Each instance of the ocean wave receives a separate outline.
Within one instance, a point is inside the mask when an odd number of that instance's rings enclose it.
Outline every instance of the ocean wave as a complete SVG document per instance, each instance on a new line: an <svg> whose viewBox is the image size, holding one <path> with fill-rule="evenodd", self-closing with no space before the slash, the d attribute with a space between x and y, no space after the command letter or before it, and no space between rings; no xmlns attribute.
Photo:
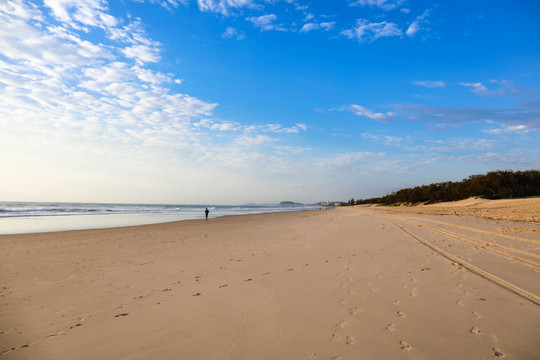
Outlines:
<svg viewBox="0 0 540 360"><path fill-rule="evenodd" d="M313 205L282 206L278 205L190 205L167 204L165 205L147 204L107 204L85 203L58 203L0 202L0 218L38 217L57 216L97 215L116 214L162 214L171 215L178 214L184 217L189 214L193 214L193 218L196 218L195 214L203 213L205 208L209 209L213 216L219 216L239 214L247 214L284 211L298 211L303 210L316 209L317 207Z"/></svg>

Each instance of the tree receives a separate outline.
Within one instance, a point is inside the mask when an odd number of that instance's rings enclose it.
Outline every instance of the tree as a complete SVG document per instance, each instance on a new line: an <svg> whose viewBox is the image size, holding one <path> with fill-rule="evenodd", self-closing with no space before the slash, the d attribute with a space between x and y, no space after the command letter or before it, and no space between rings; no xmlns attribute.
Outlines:
<svg viewBox="0 0 540 360"><path fill-rule="evenodd" d="M485 197L491 199L533 196L540 196L540 171L536 170L517 171L505 170L507 171L496 170L483 175L472 175L460 182L451 182L437 183L402 189L385 196L364 200L358 200L356 204L362 204L375 203L387 205L398 204L432 203L446 201L454 201L464 199L473 196ZM354 204L354 199L351 199L350 204Z"/></svg>

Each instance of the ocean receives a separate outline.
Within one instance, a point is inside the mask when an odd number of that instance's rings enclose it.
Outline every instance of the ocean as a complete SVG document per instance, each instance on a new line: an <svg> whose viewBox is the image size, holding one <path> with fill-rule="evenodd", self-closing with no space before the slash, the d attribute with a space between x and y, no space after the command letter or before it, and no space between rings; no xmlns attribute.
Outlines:
<svg viewBox="0 0 540 360"><path fill-rule="evenodd" d="M0 202L0 234L12 234L102 228L150 224L185 220L204 219L204 211L206 207L210 210L209 218L231 215L238 215L288 211L297 211L318 209L320 206L298 204L256 205L252 204L244 205L185 205L163 204L122 204L88 203L36 202Z"/></svg>

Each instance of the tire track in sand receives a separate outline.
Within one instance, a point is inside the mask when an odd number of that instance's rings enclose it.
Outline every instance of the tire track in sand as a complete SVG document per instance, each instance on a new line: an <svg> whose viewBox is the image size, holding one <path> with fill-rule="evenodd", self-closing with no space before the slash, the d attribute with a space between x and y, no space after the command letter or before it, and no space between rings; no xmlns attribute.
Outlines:
<svg viewBox="0 0 540 360"><path fill-rule="evenodd" d="M540 297L525 290L520 288L517 286L483 270L451 254L419 236L385 216L380 216L423 244L446 258L473 273L515 294L536 305L540 306Z"/></svg>

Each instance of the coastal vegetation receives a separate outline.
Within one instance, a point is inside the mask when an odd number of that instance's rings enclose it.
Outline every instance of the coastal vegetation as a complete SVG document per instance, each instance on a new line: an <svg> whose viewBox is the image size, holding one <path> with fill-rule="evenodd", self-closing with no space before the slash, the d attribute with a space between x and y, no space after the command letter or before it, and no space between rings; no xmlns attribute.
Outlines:
<svg viewBox="0 0 540 360"><path fill-rule="evenodd" d="M535 196L540 196L540 171L536 170L517 171L507 170L504 171L498 170L479 175L473 175L459 182L443 182L402 189L387 195L375 198L360 200L356 200L352 199L348 201L348 205L361 204L400 205L404 204L411 205L421 203L432 203L461 200L474 196L491 199L500 199Z"/></svg>

